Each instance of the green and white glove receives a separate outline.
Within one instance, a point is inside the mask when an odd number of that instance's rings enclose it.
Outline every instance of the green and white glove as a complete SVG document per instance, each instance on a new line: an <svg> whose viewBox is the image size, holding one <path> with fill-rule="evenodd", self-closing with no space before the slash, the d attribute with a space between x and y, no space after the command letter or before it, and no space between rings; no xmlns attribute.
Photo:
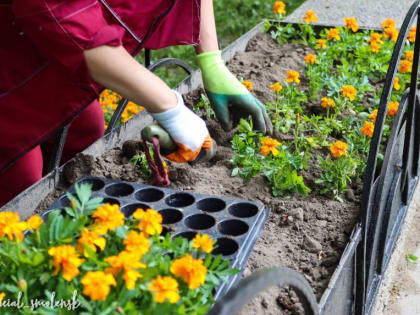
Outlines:
<svg viewBox="0 0 420 315"><path fill-rule="evenodd" d="M221 51L214 51L197 55L197 62L202 72L203 84L211 105L215 112L218 119L224 130L229 131L238 123L240 118L252 117L255 128L263 133L272 134L273 127L264 105L251 94L227 68L221 57Z"/></svg>

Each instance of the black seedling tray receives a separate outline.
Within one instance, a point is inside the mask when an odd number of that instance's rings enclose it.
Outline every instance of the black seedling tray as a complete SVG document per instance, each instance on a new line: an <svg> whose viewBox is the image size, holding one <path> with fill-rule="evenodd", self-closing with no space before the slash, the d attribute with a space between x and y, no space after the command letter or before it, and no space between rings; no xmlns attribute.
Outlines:
<svg viewBox="0 0 420 315"><path fill-rule="evenodd" d="M103 197L105 202L113 204L119 204L121 210L128 218L138 208L150 208L159 212L163 218L163 235L169 232L174 237L181 236L190 240L194 238L197 233L207 233L212 239L217 240L217 248L211 253L215 255L222 254L225 259L230 259L232 267L240 269L240 273L232 277L230 283L223 283L218 289L215 295L215 299L220 298L231 288L240 277L244 266L259 235L269 215L269 210L260 203L238 199L200 194L140 184L94 177L83 177L76 182L79 184L88 183L92 185L92 197ZM66 194L62 194L42 216L45 220L51 211L56 211L70 205ZM67 189L69 193L74 194L75 190L74 185Z"/></svg>

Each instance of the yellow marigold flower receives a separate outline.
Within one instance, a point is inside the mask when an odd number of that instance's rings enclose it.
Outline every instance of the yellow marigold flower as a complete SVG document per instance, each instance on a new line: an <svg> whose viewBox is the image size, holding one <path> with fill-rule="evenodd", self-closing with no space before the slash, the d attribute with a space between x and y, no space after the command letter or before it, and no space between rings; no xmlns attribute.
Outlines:
<svg viewBox="0 0 420 315"><path fill-rule="evenodd" d="M380 49L383 46L378 42L371 42L370 45L371 50L375 53L378 53Z"/></svg>
<svg viewBox="0 0 420 315"><path fill-rule="evenodd" d="M387 27L389 28L385 28L384 31L385 34L384 35L385 38L389 38L394 42L396 42L398 38L399 33L397 29L392 27Z"/></svg>
<svg viewBox="0 0 420 315"><path fill-rule="evenodd" d="M408 38L408 40L412 43L416 42L415 41L416 35L416 31L417 27L415 26L411 28L407 38Z"/></svg>
<svg viewBox="0 0 420 315"><path fill-rule="evenodd" d="M253 87L253 83L251 81L245 80L241 82L245 87L246 88L250 91L252 91Z"/></svg>
<svg viewBox="0 0 420 315"><path fill-rule="evenodd" d="M335 103L332 99L327 97L323 97L322 99L321 106L324 108L330 107L334 108L336 104Z"/></svg>
<svg viewBox="0 0 420 315"><path fill-rule="evenodd" d="M159 234L162 232L162 225L161 227L162 219L162 215L156 211L152 209L148 209L145 211L142 209L137 209L133 214L134 218L140 221L140 222L137 227L137 228L143 230L143 231L146 235L150 235Z"/></svg>
<svg viewBox="0 0 420 315"><path fill-rule="evenodd" d="M393 87L395 90L399 90L401 89L401 85L399 83L399 78L397 77L396 76L393 83Z"/></svg>
<svg viewBox="0 0 420 315"><path fill-rule="evenodd" d="M94 230L90 231L86 228L84 228L81 233L81 237L78 239L78 243L77 248L80 252L83 252L85 257L89 257L88 253L83 245L85 245L91 249L95 252L97 251L97 247L99 247L101 251L105 248L106 244L106 240L98 234L98 232Z"/></svg>
<svg viewBox="0 0 420 315"><path fill-rule="evenodd" d="M339 30L336 28L331 28L333 29L329 29L327 33L327 39L330 40L334 39L337 40L341 40L341 38L339 34Z"/></svg>
<svg viewBox="0 0 420 315"><path fill-rule="evenodd" d="M6 295L4 292L0 292L0 304L1 304Z"/></svg>
<svg viewBox="0 0 420 315"><path fill-rule="evenodd" d="M193 240L193 247L196 248L201 248L204 252L209 253L210 253L213 251L214 241L206 234L202 234L204 235L197 234Z"/></svg>
<svg viewBox="0 0 420 315"><path fill-rule="evenodd" d="M413 61L414 56L414 52L413 50L409 50L408 52L407 50L404 56L404 60L405 59L409 61Z"/></svg>
<svg viewBox="0 0 420 315"><path fill-rule="evenodd" d="M298 84L300 83L299 74L299 72L293 70L289 70L287 71L287 75L286 82L289 83L296 82Z"/></svg>
<svg viewBox="0 0 420 315"><path fill-rule="evenodd" d="M374 129L374 123L367 121L365 121L363 126L360 129L361 132L365 135L369 137L372 137Z"/></svg>
<svg viewBox="0 0 420 315"><path fill-rule="evenodd" d="M146 268L146 265L140 261L143 254L139 252L130 252L125 250L119 253L118 255L105 258L104 261L108 262L112 266L104 270L107 273L111 273L115 277L122 271L124 271L123 279L124 279L126 286L128 290L134 288L136 280L143 276L135 269L142 268Z"/></svg>
<svg viewBox="0 0 420 315"><path fill-rule="evenodd" d="M286 13L285 7L286 7L285 3L282 1L276 1L274 4L273 9L273 13L276 14L280 14L285 15Z"/></svg>
<svg viewBox="0 0 420 315"><path fill-rule="evenodd" d="M357 94L357 90L351 85L345 85L340 89L343 97L346 97L351 101L355 100L355 98Z"/></svg>
<svg viewBox="0 0 420 315"><path fill-rule="evenodd" d="M351 17L347 18L345 18L343 19L345 24L345 28L350 28L353 32L357 32L359 30L359 26L356 19L357 18Z"/></svg>
<svg viewBox="0 0 420 315"><path fill-rule="evenodd" d="M281 145L281 143L274 139L267 137L266 137L261 141L262 145L260 149L260 154L267 156L270 152L274 155L272 156L277 156L279 153L278 149L276 147Z"/></svg>
<svg viewBox="0 0 420 315"><path fill-rule="evenodd" d="M376 108L368 117L368 118L373 120L374 124L376 122L377 114L378 110Z"/></svg>
<svg viewBox="0 0 420 315"><path fill-rule="evenodd" d="M95 231L101 234L106 234L108 230L112 231L121 226L124 225L124 214L120 210L118 204L111 205L107 203L103 206L98 207L94 213L92 214L92 218L94 218Z"/></svg>
<svg viewBox="0 0 420 315"><path fill-rule="evenodd" d="M387 28L395 28L396 24L394 20L389 18L387 18L381 25L384 29Z"/></svg>
<svg viewBox="0 0 420 315"><path fill-rule="evenodd" d="M317 62L317 58L316 57L314 54L308 54L305 58L305 63L308 64L315 64Z"/></svg>
<svg viewBox="0 0 420 315"><path fill-rule="evenodd" d="M335 158L338 158L344 155L348 155L346 151L348 144L342 141L337 141L329 147L332 154Z"/></svg>
<svg viewBox="0 0 420 315"><path fill-rule="evenodd" d="M317 45L315 45L319 48L325 48L327 47L326 43L327 41L323 39L319 39L317 42Z"/></svg>
<svg viewBox="0 0 420 315"><path fill-rule="evenodd" d="M178 291L178 282L170 276L161 277L160 274L156 279L152 280L150 285L148 286L149 290L155 293L154 300L159 303L163 303L166 299L171 303L176 303L180 298Z"/></svg>
<svg viewBox="0 0 420 315"><path fill-rule="evenodd" d="M179 259L175 259L172 263L170 267L170 272L176 276L183 279L185 283L187 283L190 290L194 290L205 283L206 273L207 273L207 269L204 265L202 260L198 259L194 259L191 255L187 254L187 255Z"/></svg>
<svg viewBox="0 0 420 315"><path fill-rule="evenodd" d="M399 69L400 72L403 73L411 72L412 70L412 62L407 60L401 60L401 63Z"/></svg>
<svg viewBox="0 0 420 315"><path fill-rule="evenodd" d="M123 277L124 280L126 285L126 288L129 290L133 289L135 286L136 281L140 278L142 278L142 276L138 271L134 269L130 269L130 270L125 271Z"/></svg>
<svg viewBox="0 0 420 315"><path fill-rule="evenodd" d="M63 269L62 275L65 280L70 281L78 275L79 271L78 267L81 265L84 260L79 258L79 254L77 253L75 248L70 245L62 245L60 246L52 247L48 250L48 254L53 257L52 263L55 268L54 275L58 274L61 268Z"/></svg>
<svg viewBox="0 0 420 315"><path fill-rule="evenodd" d="M399 102L390 101L388 105L388 108L387 115L392 117L395 116L398 110L399 106Z"/></svg>
<svg viewBox="0 0 420 315"><path fill-rule="evenodd" d="M126 271L139 268L146 268L147 266L141 262L142 254L137 252L130 252L125 250L116 255L107 257L103 260L110 264L111 267L107 268L104 272L111 273L115 276L117 276L119 272L123 270Z"/></svg>
<svg viewBox="0 0 420 315"><path fill-rule="evenodd" d="M81 282L83 285L83 294L87 296L92 300L96 300L105 301L110 291L110 285L116 286L116 282L114 278L111 274L107 274L101 271L88 271L82 279Z"/></svg>
<svg viewBox="0 0 420 315"><path fill-rule="evenodd" d="M35 215L33 216L32 216L26 221L27 229L35 230L39 228L39 227L43 222L43 221L40 216L36 215Z"/></svg>
<svg viewBox="0 0 420 315"><path fill-rule="evenodd" d="M136 252L142 255L146 254L149 251L150 247L150 240L141 233L139 233L135 231L130 231L126 238L123 242L125 246L126 251Z"/></svg>
<svg viewBox="0 0 420 315"><path fill-rule="evenodd" d="M20 222L19 215L18 213L5 211L0 213L0 237L7 236L9 240L13 240L14 238L19 242L23 240L23 231L28 228L26 222Z"/></svg>
<svg viewBox="0 0 420 315"><path fill-rule="evenodd" d="M282 85L278 82L275 83L271 85L270 84L270 89L275 92L279 92L283 89Z"/></svg>
<svg viewBox="0 0 420 315"><path fill-rule="evenodd" d="M307 11L306 11L304 16L303 18L306 23L314 23L318 21L318 19L315 14L315 11L313 10L309 10Z"/></svg>
<svg viewBox="0 0 420 315"><path fill-rule="evenodd" d="M372 42L377 42L382 43L384 42L380 39L382 39L382 35L378 33L374 32L370 35L370 39L366 41L369 43Z"/></svg>

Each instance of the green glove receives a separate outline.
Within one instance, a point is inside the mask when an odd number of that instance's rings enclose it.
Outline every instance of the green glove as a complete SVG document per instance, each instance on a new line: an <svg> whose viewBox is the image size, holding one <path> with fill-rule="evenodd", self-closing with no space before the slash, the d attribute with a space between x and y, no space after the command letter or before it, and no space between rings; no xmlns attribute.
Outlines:
<svg viewBox="0 0 420 315"><path fill-rule="evenodd" d="M215 112L218 119L224 130L229 131L238 123L240 118L245 118L251 115L255 128L263 133L272 134L272 123L266 112L265 106L250 93L227 68L222 60L220 51L214 51L197 55L197 62L202 72L203 84L211 105Z"/></svg>

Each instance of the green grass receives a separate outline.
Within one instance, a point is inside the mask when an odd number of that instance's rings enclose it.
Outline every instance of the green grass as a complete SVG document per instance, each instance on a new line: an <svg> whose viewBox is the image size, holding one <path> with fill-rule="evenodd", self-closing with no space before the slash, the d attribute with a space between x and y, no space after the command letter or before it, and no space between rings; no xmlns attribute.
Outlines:
<svg viewBox="0 0 420 315"><path fill-rule="evenodd" d="M219 40L223 48L246 32L260 22L265 18L273 18L272 8L275 1L257 0L216 0L214 3L214 9ZM195 61L195 53L193 47L189 46L178 46L176 47L170 47L158 50L152 52L152 58L155 60L167 57L178 58L190 64L193 68L197 67ZM169 86L173 87L187 76L184 71L180 69L168 68L170 69L160 69L156 72ZM305 0L283 0L286 4L286 9L288 14L292 13L295 9L301 5ZM144 57L143 53L139 55L138 60L143 63Z"/></svg>

